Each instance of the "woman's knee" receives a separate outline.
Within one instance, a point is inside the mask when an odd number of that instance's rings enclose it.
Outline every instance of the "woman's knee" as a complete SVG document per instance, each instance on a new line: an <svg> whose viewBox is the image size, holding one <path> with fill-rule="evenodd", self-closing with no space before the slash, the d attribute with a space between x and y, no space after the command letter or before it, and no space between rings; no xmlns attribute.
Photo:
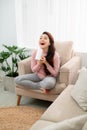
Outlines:
<svg viewBox="0 0 87 130"><path fill-rule="evenodd" d="M14 79L15 83L19 84L21 81L20 77L19 76L15 78Z"/></svg>
<svg viewBox="0 0 87 130"><path fill-rule="evenodd" d="M40 83L41 87L48 89L51 89L55 87L56 83L56 79L52 78L47 78Z"/></svg>

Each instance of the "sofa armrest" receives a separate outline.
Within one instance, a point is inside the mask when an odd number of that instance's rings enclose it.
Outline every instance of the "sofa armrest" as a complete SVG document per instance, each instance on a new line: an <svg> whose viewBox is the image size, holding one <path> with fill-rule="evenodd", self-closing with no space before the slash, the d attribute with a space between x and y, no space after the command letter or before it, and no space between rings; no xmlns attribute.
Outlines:
<svg viewBox="0 0 87 130"><path fill-rule="evenodd" d="M74 84L76 82L78 75L78 71L81 67L81 58L78 56L73 56L68 62L61 66L60 70L59 81L61 83L65 83L66 85L70 84Z"/></svg>
<svg viewBox="0 0 87 130"><path fill-rule="evenodd" d="M32 72L31 69L31 57L27 58L19 62L18 63L18 71L19 75L26 74L27 73L31 73Z"/></svg>

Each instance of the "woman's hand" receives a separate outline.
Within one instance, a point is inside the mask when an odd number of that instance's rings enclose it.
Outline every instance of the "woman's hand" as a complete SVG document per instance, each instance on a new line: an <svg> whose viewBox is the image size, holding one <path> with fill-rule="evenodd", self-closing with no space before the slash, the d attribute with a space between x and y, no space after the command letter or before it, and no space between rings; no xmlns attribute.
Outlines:
<svg viewBox="0 0 87 130"><path fill-rule="evenodd" d="M42 66L42 64L46 64L47 65L48 64L45 57L41 57L41 59L37 61L37 64L40 66Z"/></svg>
<svg viewBox="0 0 87 130"><path fill-rule="evenodd" d="M40 62L43 64L47 63L46 62L46 58L45 57L41 57Z"/></svg>

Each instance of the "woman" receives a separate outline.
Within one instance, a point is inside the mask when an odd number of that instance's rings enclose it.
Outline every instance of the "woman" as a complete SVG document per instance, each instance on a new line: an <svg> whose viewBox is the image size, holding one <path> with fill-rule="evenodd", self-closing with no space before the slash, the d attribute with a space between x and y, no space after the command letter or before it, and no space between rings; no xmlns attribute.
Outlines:
<svg viewBox="0 0 87 130"><path fill-rule="evenodd" d="M41 89L44 93L48 93L50 89L54 88L56 83L56 78L58 75L59 70L60 66L60 57L58 53L56 51L54 45L54 39L52 35L50 34L52 33L47 32L43 32L41 36L40 37L39 42L39 46L42 50L42 52L40 60L39 61L36 57L37 54L37 50L34 50L32 54L31 64L31 68L33 73L29 74L27 74L21 75L15 78L15 82L20 85L31 88L36 89Z"/></svg>

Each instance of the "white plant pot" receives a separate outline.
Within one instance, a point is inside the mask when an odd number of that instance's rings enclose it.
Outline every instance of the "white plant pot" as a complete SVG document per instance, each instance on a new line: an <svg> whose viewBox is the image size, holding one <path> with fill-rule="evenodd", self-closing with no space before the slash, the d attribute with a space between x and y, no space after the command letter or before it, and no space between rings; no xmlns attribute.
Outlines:
<svg viewBox="0 0 87 130"><path fill-rule="evenodd" d="M5 76L3 78L3 82L4 90L7 91L15 92L15 88L16 84L15 85L14 78L13 77Z"/></svg>

